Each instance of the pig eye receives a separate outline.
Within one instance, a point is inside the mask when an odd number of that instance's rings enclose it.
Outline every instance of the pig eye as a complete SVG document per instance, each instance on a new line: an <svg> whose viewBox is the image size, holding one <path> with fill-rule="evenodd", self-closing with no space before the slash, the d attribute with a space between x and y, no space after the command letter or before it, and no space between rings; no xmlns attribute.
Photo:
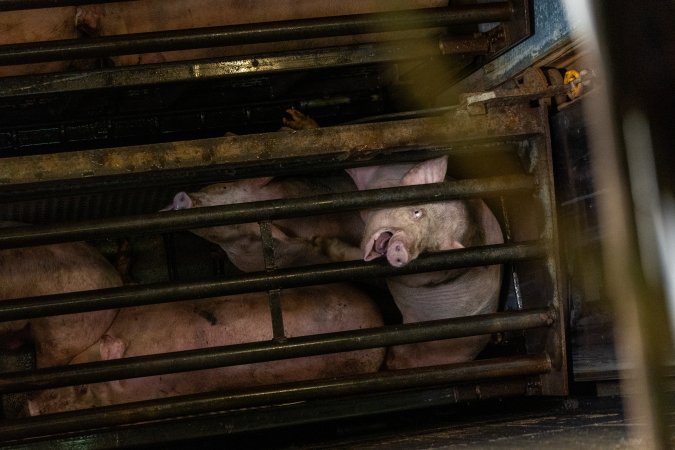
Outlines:
<svg viewBox="0 0 675 450"><path fill-rule="evenodd" d="M424 211L421 209L414 209L413 212L413 218L416 219L421 219L424 215Z"/></svg>

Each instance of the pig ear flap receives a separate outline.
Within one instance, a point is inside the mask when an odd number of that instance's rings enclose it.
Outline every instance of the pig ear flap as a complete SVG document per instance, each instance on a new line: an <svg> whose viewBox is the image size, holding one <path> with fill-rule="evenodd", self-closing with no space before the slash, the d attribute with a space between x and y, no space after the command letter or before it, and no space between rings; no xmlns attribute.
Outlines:
<svg viewBox="0 0 675 450"><path fill-rule="evenodd" d="M169 211L178 210L189 209L193 207L193 202L191 198L186 192L180 192L175 195L173 200L171 204L164 208L159 211Z"/></svg>
<svg viewBox="0 0 675 450"><path fill-rule="evenodd" d="M103 5L84 5L77 8L75 16L75 27L80 31L84 33L88 36L100 36L100 26L101 20L105 14Z"/></svg>
<svg viewBox="0 0 675 450"><path fill-rule="evenodd" d="M453 240L451 243L450 249L461 249L465 248L465 246L461 244L462 243L456 240Z"/></svg>
<svg viewBox="0 0 675 450"><path fill-rule="evenodd" d="M122 358L126 349L126 345L121 339L117 338L111 336L106 334L102 336L99 345L100 355L102 360L107 360L118 359Z"/></svg>
<svg viewBox="0 0 675 450"><path fill-rule="evenodd" d="M36 416L40 415L41 412L39 406L37 402L31 399L27 400L26 408L29 416Z"/></svg>
<svg viewBox="0 0 675 450"><path fill-rule="evenodd" d="M378 170L378 166L370 166L366 167L360 167L345 169L347 173L352 179L356 185L358 190L366 190L374 176L376 171Z"/></svg>
<svg viewBox="0 0 675 450"><path fill-rule="evenodd" d="M112 337L112 336L105 334L101 339L99 345L100 354L102 360L109 360L122 358L126 349L126 344L121 339ZM110 380L109 385L114 391L121 392L124 390L124 384L127 380Z"/></svg>
<svg viewBox="0 0 675 450"><path fill-rule="evenodd" d="M435 183L439 183L444 181L447 170L447 156L445 155L435 159L422 162L416 165L406 173L402 180L402 185L414 185Z"/></svg>

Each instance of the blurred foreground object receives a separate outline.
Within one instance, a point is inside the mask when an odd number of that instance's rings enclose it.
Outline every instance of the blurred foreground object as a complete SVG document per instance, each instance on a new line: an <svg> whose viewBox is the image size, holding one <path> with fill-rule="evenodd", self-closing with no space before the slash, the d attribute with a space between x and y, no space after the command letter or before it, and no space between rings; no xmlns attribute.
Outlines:
<svg viewBox="0 0 675 450"><path fill-rule="evenodd" d="M674 205L675 180L670 173L673 167L675 134L673 123L675 99L672 76L675 71L675 45L672 28L675 6L672 2L655 2L637 3L624 0L611 1L591 2L591 15L597 40L596 54L605 73L606 84L594 102L587 102L589 120L592 124L592 151L594 175L599 189L608 193L600 204L600 221L603 231L606 274L610 297L614 299L617 353L631 368L623 374L623 388L628 413L637 423L643 423L642 448L671 448L673 441L670 420L673 416L673 393L668 391L668 370L672 366L673 344L671 332L674 305L672 291L674 263L670 249L675 236ZM580 2L568 1L569 14L579 14Z"/></svg>

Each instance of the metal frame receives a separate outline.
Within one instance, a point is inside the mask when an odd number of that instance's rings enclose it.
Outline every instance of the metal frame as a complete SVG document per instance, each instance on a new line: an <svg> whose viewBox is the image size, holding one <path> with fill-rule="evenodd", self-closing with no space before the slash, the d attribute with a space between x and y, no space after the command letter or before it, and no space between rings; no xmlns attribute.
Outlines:
<svg viewBox="0 0 675 450"><path fill-rule="evenodd" d="M426 28L434 28L462 24L489 23L507 21L512 18L513 10L508 2L472 4L471 5L379 13L361 14L320 18L302 19L263 23L133 34L91 38L86 40L66 40L46 42L14 44L0 46L0 65L24 64L69 59L75 59L172 50L178 50L326 37Z"/></svg>
<svg viewBox="0 0 675 450"><path fill-rule="evenodd" d="M9 160L12 180L3 180L2 190L8 200L12 191L33 193L53 189L53 184L90 173L88 190L102 175L114 176L134 169L130 181L153 173L174 175L180 169L194 173L229 174L229 178L245 177L252 162L261 165L263 173L272 173L275 167L298 168L303 161L341 167L384 163L389 157L419 159L473 145L478 147L501 141L516 141L527 174L307 198L252 203L53 226L24 227L0 230L0 244L2 248L131 233L146 233L227 223L260 222L264 232L267 221L282 217L309 215L340 209L358 209L378 205L486 196L506 198L514 242L425 255L403 269L395 269L382 262L348 262L290 269L274 269L274 261L268 260L269 270L217 281L138 286L0 302L0 317L6 320L255 291L268 290L272 298L282 288L338 281L494 263L533 264L543 268L546 287L533 299L524 294L526 310L473 317L225 347L0 375L0 392L12 392L127 377L131 375L163 373L252 362L448 337L525 330L529 355L482 360L433 368L386 372L331 381L323 380L165 399L10 421L0 424L0 434L3 438L71 442L70 438L36 436L42 433L58 433L160 418L175 421L172 417L325 397L327 402L340 402L342 396L387 391L395 400L401 389L424 386L444 390L447 383L498 380L506 387L493 389L480 396L523 394L563 395L567 393L564 296L557 253L556 228L545 108L509 99L504 107L495 101L480 111L462 106L441 117L310 130L223 138L183 143L65 154L64 163L47 169L46 161L60 162L52 155ZM122 432L128 442L141 442L153 426L162 427L163 423L127 428ZM284 424L283 409L266 410L263 414L272 414L271 424ZM161 153L166 165L149 165L153 154ZM196 435L218 435L222 429L200 430ZM535 204L531 211L516 202L524 198ZM149 151L148 165L133 157ZM86 431L94 445L98 431ZM184 427L182 437L191 437L190 427ZM435 401L454 402L467 396ZM332 414L347 417L347 409ZM321 419L305 415L304 422ZM35 176L35 167L46 168ZM111 431L103 430L101 436L110 436ZM399 404L396 408L420 406ZM258 422L250 429L265 427ZM530 228L533 220L541 225ZM276 335L283 333L277 324ZM34 170L24 170L27 163Z"/></svg>

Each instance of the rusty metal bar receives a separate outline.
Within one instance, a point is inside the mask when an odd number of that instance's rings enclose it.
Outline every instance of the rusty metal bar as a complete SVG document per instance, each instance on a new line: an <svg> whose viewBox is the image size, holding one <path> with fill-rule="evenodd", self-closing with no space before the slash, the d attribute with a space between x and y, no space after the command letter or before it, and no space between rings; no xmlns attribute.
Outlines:
<svg viewBox="0 0 675 450"><path fill-rule="evenodd" d="M375 329L367 329L288 338L282 344L276 340L144 356L27 371L0 374L0 394L50 388L78 384L86 384L112 380L214 368L330 353L365 349L443 339L550 326L556 320L551 309L543 308L534 310L497 313L408 324L387 326Z"/></svg>
<svg viewBox="0 0 675 450"><path fill-rule="evenodd" d="M275 247L271 229L272 225L269 220L259 221L259 226L261 234L263 257L265 265L265 270L270 273L277 269L276 264ZM281 303L281 289L273 289L268 292L268 298L271 317L273 336L275 340L282 340L285 336Z"/></svg>
<svg viewBox="0 0 675 450"><path fill-rule="evenodd" d="M305 50L264 55L225 57L207 60L174 62L148 65L129 66L65 73L40 74L17 77L0 77L0 97L4 98L28 95L58 93L96 89L127 87L151 84L159 84L211 79L252 74L266 74L295 70L315 70L319 68L334 68L365 64L387 63L433 57L440 54L438 41L426 39L411 40Z"/></svg>
<svg viewBox="0 0 675 450"><path fill-rule="evenodd" d="M446 148L453 143L463 144L475 141L513 138L525 138L542 132L544 127L536 109L524 104L492 109L488 115L469 115L466 110L458 109L444 116L404 120L388 123L376 123L340 126L290 132L280 132L124 147L2 159L3 170L0 174L0 191L9 184L14 192L20 184L40 183L57 181L63 185L69 182L88 183L106 182L97 177L141 175L149 182L158 174L168 170L185 171L198 168L221 169L221 181L236 178L237 168L268 165L270 174L279 169L282 162L286 166L304 158L305 166L308 158L332 160L333 167L353 167L370 160L382 163L397 152L414 149Z"/></svg>
<svg viewBox="0 0 675 450"><path fill-rule="evenodd" d="M478 197L534 189L534 179L527 175L512 175L488 178L452 181L441 183L320 195L309 197L242 203L139 215L131 217L113 218L55 225L40 225L0 229L0 249L68 241L74 241L123 235L135 233L162 232L227 224L243 223L332 213L339 210L357 210L386 205L394 205L419 202L427 203L460 198Z"/></svg>
<svg viewBox="0 0 675 450"><path fill-rule="evenodd" d="M230 435L234 433L270 430L280 427L358 417L381 413L388 413L410 410L412 405L422 405L429 407L496 398L533 395L533 385L527 376L500 380L486 380L479 383L465 383L449 386L397 391L393 393L365 393L337 398L315 400L276 406L272 408L254 408L195 415L183 418L173 418L157 422L88 431L85 435L30 438L10 446L15 450L22 450L88 448L123 448L147 445L157 446L183 440L188 436L194 439ZM359 408L353 407L356 401Z"/></svg>
<svg viewBox="0 0 675 450"><path fill-rule="evenodd" d="M476 36L462 37L444 37L439 40L439 46L440 50L443 55L470 54L486 54L490 52L491 48L491 44L490 40L486 34L480 34Z"/></svg>
<svg viewBox="0 0 675 450"><path fill-rule="evenodd" d="M132 0L0 0L0 12L9 11L35 9L84 5L93 4L100 4L116 2L130 1Z"/></svg>
<svg viewBox="0 0 675 450"><path fill-rule="evenodd" d="M85 40L66 40L6 45L0 46L0 65L22 64L69 59L95 58L117 55L202 48L338 36L407 30L412 29L445 27L451 25L508 21L512 16L512 8L508 2L492 3L402 11L292 20L261 23L131 34L92 38Z"/></svg>
<svg viewBox="0 0 675 450"><path fill-rule="evenodd" d="M549 248L546 241L530 241L525 243L492 245L440 252L422 255L403 268L396 268L381 260L346 262L319 265L308 268L281 269L272 274L261 272L250 273L224 280L183 283L166 283L151 285L132 285L115 288L2 301L0 305L0 322L46 316L170 302L244 293L353 280L362 277L381 277L442 270L463 267L499 264L510 261L544 258Z"/></svg>
<svg viewBox="0 0 675 450"><path fill-rule="evenodd" d="M547 372L551 367L548 356L544 354L482 360L427 368L380 372L370 375L292 383L220 393L209 393L155 400L41 416L4 422L0 427L0 436L7 440L118 425L246 407L294 402L310 399L326 398L363 393L383 392L414 387L440 385L471 380L482 380L503 377L531 376Z"/></svg>

